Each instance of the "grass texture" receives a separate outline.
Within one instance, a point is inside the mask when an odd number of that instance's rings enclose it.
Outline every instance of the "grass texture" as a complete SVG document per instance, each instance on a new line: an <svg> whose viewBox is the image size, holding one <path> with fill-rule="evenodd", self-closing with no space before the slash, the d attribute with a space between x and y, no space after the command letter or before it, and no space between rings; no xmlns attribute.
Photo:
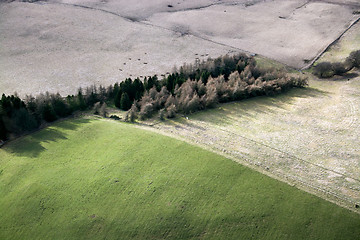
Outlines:
<svg viewBox="0 0 360 240"><path fill-rule="evenodd" d="M82 118L59 122L50 127L12 142L0 149L0 239L259 239L357 239L360 235L360 219L359 215L261 174L216 154L174 139L134 127L133 125L103 120Z"/></svg>

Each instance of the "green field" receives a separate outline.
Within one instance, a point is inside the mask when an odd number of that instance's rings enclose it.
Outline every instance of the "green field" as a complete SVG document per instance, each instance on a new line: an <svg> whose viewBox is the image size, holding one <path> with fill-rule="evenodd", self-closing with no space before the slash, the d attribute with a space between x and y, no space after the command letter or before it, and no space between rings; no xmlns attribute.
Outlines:
<svg viewBox="0 0 360 240"><path fill-rule="evenodd" d="M329 61L330 62L335 62L344 61L349 55L352 51L354 51L359 50L360 36L360 22L359 22L353 26L349 31L345 33L343 37L337 41L329 50L324 53L318 61L319 62Z"/></svg>
<svg viewBox="0 0 360 240"><path fill-rule="evenodd" d="M328 202L261 174L216 154L171 138L137 128L133 125L103 120L82 118L60 122L38 132L12 142L0 149L0 239L192 239L357 239L360 235L360 215Z"/></svg>
<svg viewBox="0 0 360 240"><path fill-rule="evenodd" d="M360 204L360 151L357 139L360 135L360 112L358 106L360 106L360 77L355 77L351 79L327 80L318 81L311 79L307 88L301 89L295 89L277 96L264 96L220 105L216 108L198 112L191 115L157 123L153 127L159 131L222 154L236 161L248 165L291 184L295 184L324 198L360 212L355 206Z"/></svg>

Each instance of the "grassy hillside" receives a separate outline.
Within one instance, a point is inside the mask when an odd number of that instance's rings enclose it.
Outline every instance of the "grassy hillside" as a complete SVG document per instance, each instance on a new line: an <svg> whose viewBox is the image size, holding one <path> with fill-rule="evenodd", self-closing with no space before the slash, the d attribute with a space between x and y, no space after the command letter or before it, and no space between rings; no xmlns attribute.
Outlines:
<svg viewBox="0 0 360 240"><path fill-rule="evenodd" d="M360 215L354 213L258 173L218 155L180 141L136 128L132 125L91 119L78 119L61 122L41 131L10 143L0 150L0 239L186 239L190 238L213 239L356 239L360 234Z"/></svg>
<svg viewBox="0 0 360 240"><path fill-rule="evenodd" d="M349 55L352 51L354 51L359 50L360 38L360 22L359 22L353 26L341 39L326 52L324 54L319 60L318 62L325 62L323 61L335 62L344 61Z"/></svg>
<svg viewBox="0 0 360 240"><path fill-rule="evenodd" d="M239 102L223 104L216 108L189 115L188 118L179 118L154 125L159 131L175 136L180 136L190 143L196 143L217 152L225 153L236 160L258 167L279 177L283 180L302 184L306 188L311 190L316 189L318 194L331 200L355 209L355 204L360 204L360 151L357 139L360 135L360 112L358 108L360 104L360 76L349 80L324 80L320 81L310 80L308 89L295 89L281 95L270 97L259 97ZM324 195L323 191L331 194Z"/></svg>

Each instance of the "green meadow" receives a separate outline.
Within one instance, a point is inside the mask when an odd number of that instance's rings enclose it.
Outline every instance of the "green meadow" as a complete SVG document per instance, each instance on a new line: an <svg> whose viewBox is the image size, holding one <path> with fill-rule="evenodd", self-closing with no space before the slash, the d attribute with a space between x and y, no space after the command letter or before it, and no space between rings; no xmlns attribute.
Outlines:
<svg viewBox="0 0 360 240"><path fill-rule="evenodd" d="M0 239L259 239L360 239L360 215L261 174L219 155L178 140L141 129L129 124L92 118L81 118L62 121L40 131L8 143L0 149Z"/></svg>

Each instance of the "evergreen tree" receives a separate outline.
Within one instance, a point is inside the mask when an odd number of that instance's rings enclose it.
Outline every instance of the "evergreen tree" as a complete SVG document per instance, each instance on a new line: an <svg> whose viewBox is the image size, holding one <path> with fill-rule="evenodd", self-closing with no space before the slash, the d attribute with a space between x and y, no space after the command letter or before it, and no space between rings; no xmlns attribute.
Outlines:
<svg viewBox="0 0 360 240"><path fill-rule="evenodd" d="M122 94L121 88L120 90L119 88L115 95L114 102L114 103L117 108L121 108L121 104L120 102Z"/></svg>
<svg viewBox="0 0 360 240"><path fill-rule="evenodd" d="M0 140L6 140L7 138L7 130L3 121L4 113L2 109L1 99L0 101Z"/></svg>
<svg viewBox="0 0 360 240"><path fill-rule="evenodd" d="M133 87L135 91L135 100L139 100L143 95L144 91L144 85L140 80L139 78L136 78L133 83Z"/></svg>
<svg viewBox="0 0 360 240"><path fill-rule="evenodd" d="M6 140L7 138L7 129L6 131L5 125L3 121L1 114L0 117L0 140Z"/></svg>
<svg viewBox="0 0 360 240"><path fill-rule="evenodd" d="M56 114L52 106L53 105L47 104L43 107L42 113L43 119L48 122L51 122L56 120L57 118Z"/></svg>
<svg viewBox="0 0 360 240"><path fill-rule="evenodd" d="M52 99L52 105L55 112L57 116L61 117L65 117L69 115L70 113L69 107L68 106L65 102L61 97L59 94Z"/></svg>
<svg viewBox="0 0 360 240"><path fill-rule="evenodd" d="M21 109L15 111L11 120L12 120L13 128L14 128L13 131L19 134L20 134L26 131L30 131L37 128L38 126L37 122L33 115L30 114L25 108L21 108Z"/></svg>
<svg viewBox="0 0 360 240"><path fill-rule="evenodd" d="M80 88L78 92L77 99L78 97L78 105L80 110L85 110L87 107L84 97L82 93L82 89Z"/></svg>
<svg viewBox="0 0 360 240"><path fill-rule="evenodd" d="M121 96L120 104L120 108L123 110L128 110L130 109L132 104L128 95L125 91Z"/></svg>

